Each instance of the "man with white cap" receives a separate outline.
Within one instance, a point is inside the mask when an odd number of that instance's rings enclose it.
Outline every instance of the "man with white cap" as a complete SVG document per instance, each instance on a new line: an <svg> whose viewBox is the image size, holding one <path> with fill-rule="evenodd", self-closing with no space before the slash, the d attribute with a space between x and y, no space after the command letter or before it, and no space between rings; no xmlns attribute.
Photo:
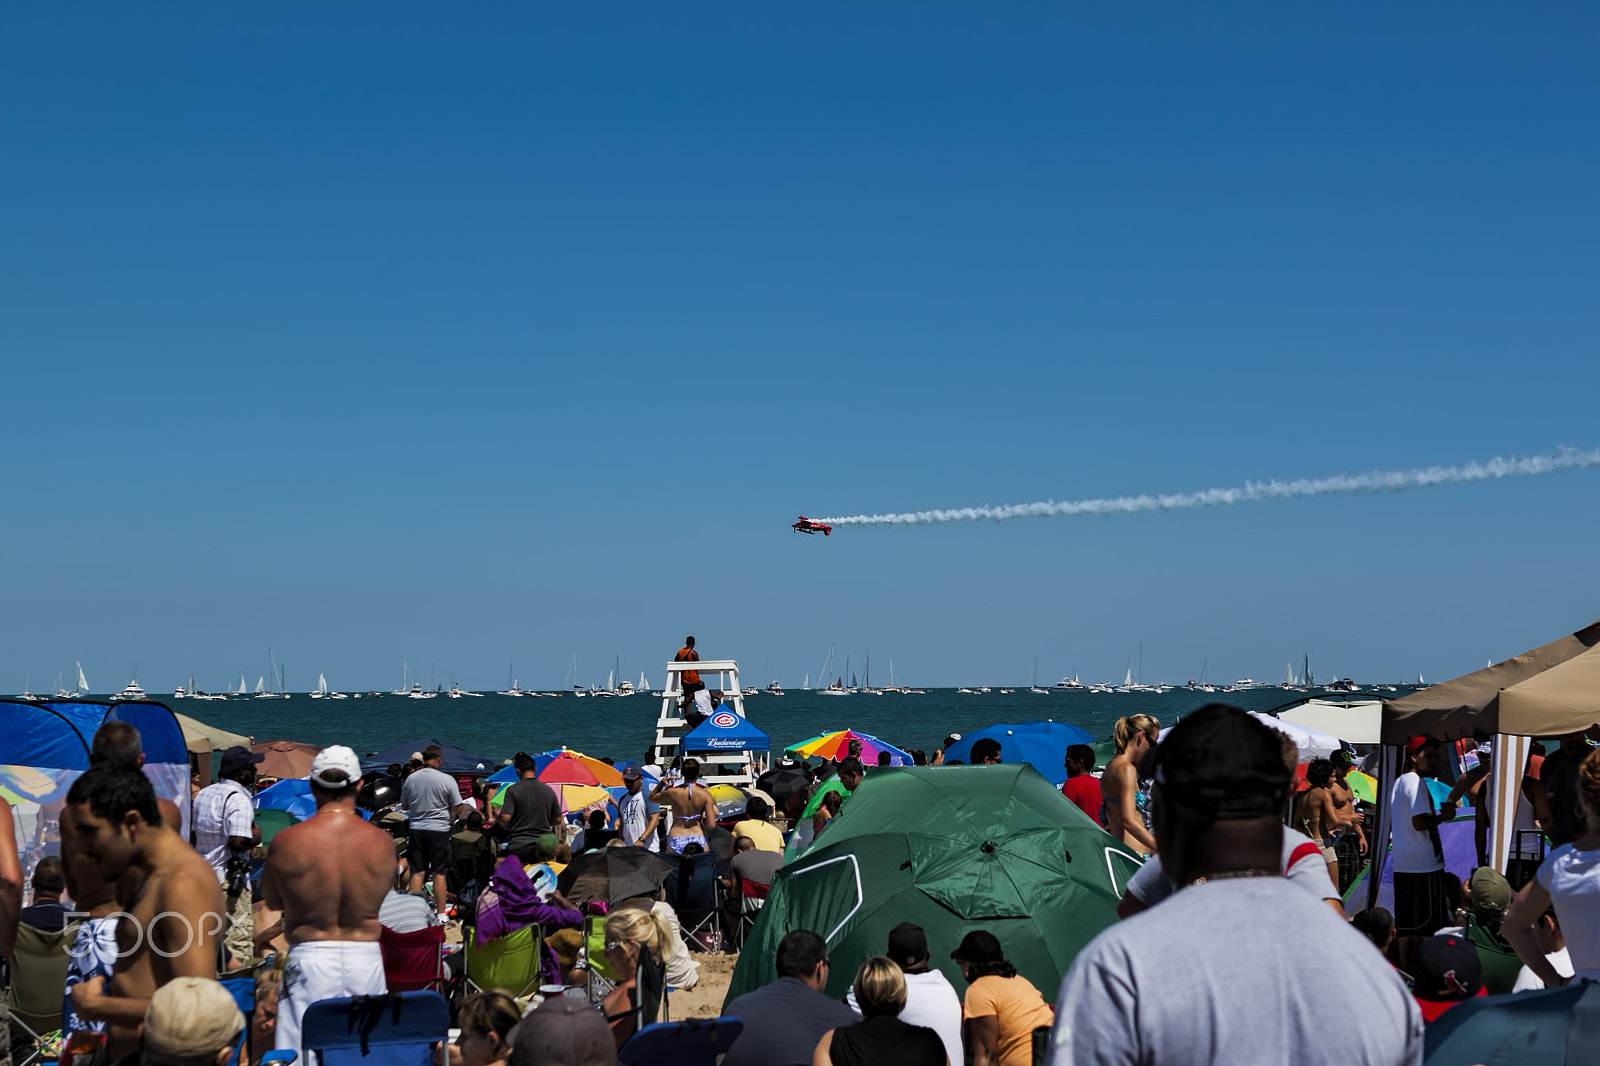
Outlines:
<svg viewBox="0 0 1600 1066"><path fill-rule="evenodd" d="M386 985L379 943L381 906L396 869L393 838L365 822L356 811L355 798L362 777L358 758L350 748L337 744L320 751L312 763L309 780L318 811L309 820L279 832L272 843L261 881L267 906L283 912L284 935L291 946L282 981L276 1030L276 1049L300 1052L301 1022L307 1006L320 999L384 994Z"/></svg>
<svg viewBox="0 0 1600 1066"><path fill-rule="evenodd" d="M141 1066L222 1066L231 1056L246 1023L232 995L216 980L182 976L156 990L144 1015L143 1047L140 1059Z"/></svg>

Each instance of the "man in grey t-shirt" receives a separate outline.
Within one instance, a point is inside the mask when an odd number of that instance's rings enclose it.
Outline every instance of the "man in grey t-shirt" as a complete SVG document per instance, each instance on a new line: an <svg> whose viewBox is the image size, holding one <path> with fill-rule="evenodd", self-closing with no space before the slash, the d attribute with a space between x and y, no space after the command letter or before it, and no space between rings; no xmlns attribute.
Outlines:
<svg viewBox="0 0 1600 1066"><path fill-rule="evenodd" d="M460 789L455 780L440 770L443 754L439 745L429 745L422 752L424 766L408 776L402 789L402 804L408 815L407 859L410 869L410 892L420 892L427 878L432 877L435 907L442 917L448 911L446 878L452 859L450 836L455 809L463 802Z"/></svg>
<svg viewBox="0 0 1600 1066"><path fill-rule="evenodd" d="M1294 1061L1299 1066L1396 1066L1422 1063L1423 1025L1418 1008L1400 979L1363 938L1321 902L1283 877L1281 811L1293 785L1277 733L1237 708L1213 703L1181 719L1156 751L1154 832L1164 868L1178 889L1172 898L1101 933L1078 956L1062 983L1048 1063L1052 1066L1181 1062L1191 1065Z"/></svg>

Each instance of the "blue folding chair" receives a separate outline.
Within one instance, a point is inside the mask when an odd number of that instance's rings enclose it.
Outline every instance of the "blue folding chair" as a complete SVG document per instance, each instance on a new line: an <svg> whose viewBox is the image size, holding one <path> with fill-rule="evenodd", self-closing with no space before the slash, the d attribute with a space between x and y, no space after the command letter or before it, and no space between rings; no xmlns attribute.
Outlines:
<svg viewBox="0 0 1600 1066"><path fill-rule="evenodd" d="M725 1054L742 1031L743 1023L738 1017L725 1016L707 1020L700 1019L649 1025L635 1034L618 1053L618 1060L624 1066L715 1066L721 1056Z"/></svg>
<svg viewBox="0 0 1600 1066"><path fill-rule="evenodd" d="M302 1023L302 1047L317 1052L321 1066L432 1066L435 1046L448 1040L449 1012L445 997L434 991L412 991L392 995L321 1000L309 1005Z"/></svg>
<svg viewBox="0 0 1600 1066"><path fill-rule="evenodd" d="M244 1017L245 1025L233 1053L228 1060L227 1066L240 1066L241 1063L249 1061L246 1053L253 1026L253 1014L255 1002L255 981L253 977L224 979L219 982L232 996L236 1005Z"/></svg>
<svg viewBox="0 0 1600 1066"><path fill-rule="evenodd" d="M709 927L716 950L722 947L721 913L724 902L721 883L716 874L717 855L710 850L690 856L671 856L668 860L673 865L663 884L666 900L678 914L685 939L692 946L704 946L697 937Z"/></svg>

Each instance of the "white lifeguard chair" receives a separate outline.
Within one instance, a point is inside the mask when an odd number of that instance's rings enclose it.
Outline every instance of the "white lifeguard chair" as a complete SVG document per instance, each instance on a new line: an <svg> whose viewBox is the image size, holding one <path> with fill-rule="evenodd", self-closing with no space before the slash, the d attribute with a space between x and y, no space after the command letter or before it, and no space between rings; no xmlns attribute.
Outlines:
<svg viewBox="0 0 1600 1066"><path fill-rule="evenodd" d="M667 675L653 748L654 762L664 767L680 754L681 739L688 731L688 722L679 709L683 692L682 673L696 671L708 690L722 691L722 704L729 707L742 718L746 718L736 660L705 660L697 662L669 662L666 667ZM719 751L700 758L710 772L703 772L700 781L707 785L725 783L753 788L757 776L766 769L767 752L741 751Z"/></svg>

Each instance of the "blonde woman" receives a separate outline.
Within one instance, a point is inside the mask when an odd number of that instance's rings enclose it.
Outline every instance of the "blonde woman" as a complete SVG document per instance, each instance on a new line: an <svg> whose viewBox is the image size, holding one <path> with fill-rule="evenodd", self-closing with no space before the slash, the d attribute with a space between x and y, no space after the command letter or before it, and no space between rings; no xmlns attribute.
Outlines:
<svg viewBox="0 0 1600 1066"><path fill-rule="evenodd" d="M1101 793L1105 815L1105 827L1112 836L1148 855L1156 853L1156 842L1143 817L1148 805L1147 793L1141 789L1138 771L1139 764L1156 746L1160 725L1157 719L1144 713L1118 719L1112 730L1117 754L1108 764L1101 779Z"/></svg>
<svg viewBox="0 0 1600 1066"><path fill-rule="evenodd" d="M1534 879L1519 891L1503 920L1502 931L1528 969L1548 987L1558 987L1574 981L1600 981L1600 749L1586 755L1578 770L1578 796L1587 827L1575 840L1552 849L1538 869ZM1573 976L1562 975L1540 947L1537 928L1547 910L1552 908L1565 941Z"/></svg>
<svg viewBox="0 0 1600 1066"><path fill-rule="evenodd" d="M657 918L649 911L626 906L611 913L604 922L605 958L617 976L617 984L604 1000L603 1009L618 1051L638 1028L641 1001L636 979L645 954L664 970L670 937ZM653 1021L660 1004L652 1011L647 1003L645 1013Z"/></svg>
<svg viewBox="0 0 1600 1066"><path fill-rule="evenodd" d="M863 1019L860 1023L829 1030L823 1034L812 1056L812 1066L868 1066L891 1061L898 1066L950 1066L942 1040L934 1030L905 1023L898 1018L907 1001L907 990L903 972L895 962L884 956L876 956L863 963L854 979L853 990Z"/></svg>

